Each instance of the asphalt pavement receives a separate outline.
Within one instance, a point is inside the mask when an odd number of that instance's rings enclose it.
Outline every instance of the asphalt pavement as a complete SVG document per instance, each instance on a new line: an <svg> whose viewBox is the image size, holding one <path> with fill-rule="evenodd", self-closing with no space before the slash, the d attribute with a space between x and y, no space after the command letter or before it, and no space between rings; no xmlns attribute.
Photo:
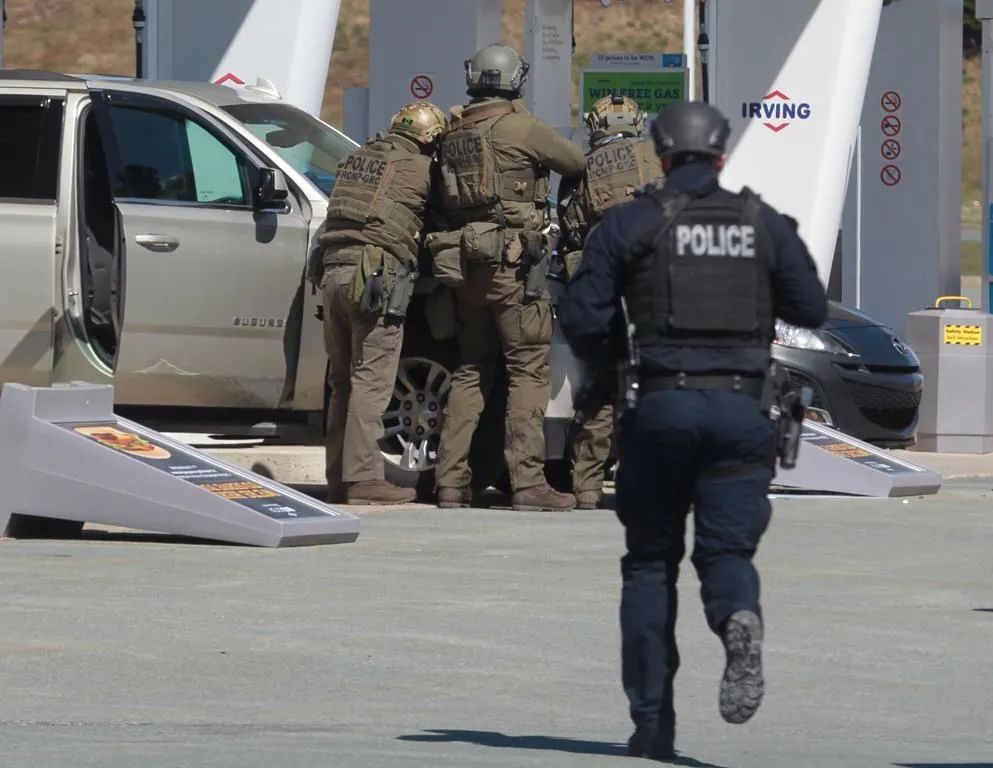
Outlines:
<svg viewBox="0 0 993 768"><path fill-rule="evenodd" d="M147 767L330 768L649 765L622 756L630 728L619 680L617 609L620 530L611 512L537 513L421 508L365 512L357 543L280 551L200 544L152 535L87 531L79 541L0 541L0 745L2 768L124 768ZM716 711L723 653L703 621L693 568L683 569L679 630L684 665L677 679L679 765L770 768L882 766L993 767L993 509L993 482L952 483L938 496L903 500L777 499L773 523L759 554L765 600L767 697L755 720L744 726L727 726Z"/></svg>

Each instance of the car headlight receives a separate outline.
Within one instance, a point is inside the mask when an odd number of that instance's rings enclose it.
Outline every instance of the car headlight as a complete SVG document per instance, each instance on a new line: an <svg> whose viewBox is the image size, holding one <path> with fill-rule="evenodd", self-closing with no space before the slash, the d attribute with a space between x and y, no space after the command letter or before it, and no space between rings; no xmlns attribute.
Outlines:
<svg viewBox="0 0 993 768"><path fill-rule="evenodd" d="M803 328L791 325L780 320L776 320L776 337L775 342L783 346L799 349L827 352L831 354L840 354L854 357L854 353L825 332L819 330Z"/></svg>

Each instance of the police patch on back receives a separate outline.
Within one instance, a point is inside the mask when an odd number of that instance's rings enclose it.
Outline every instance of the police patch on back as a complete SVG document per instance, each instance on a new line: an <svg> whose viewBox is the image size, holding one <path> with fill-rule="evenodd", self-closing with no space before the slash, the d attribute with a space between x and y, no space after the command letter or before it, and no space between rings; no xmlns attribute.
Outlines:
<svg viewBox="0 0 993 768"><path fill-rule="evenodd" d="M348 156L338 174L336 183L357 184L367 186L378 186L389 165L385 155L378 152L372 153L355 152Z"/></svg>
<svg viewBox="0 0 993 768"><path fill-rule="evenodd" d="M754 258L756 254L756 231L754 226L747 224L696 224L680 224L675 227L677 257L700 256L742 258Z"/></svg>
<svg viewBox="0 0 993 768"><path fill-rule="evenodd" d="M479 132L465 130L454 132L447 137L442 146L442 154L444 162L454 168L477 167L482 167L484 160L483 138Z"/></svg>
<svg viewBox="0 0 993 768"><path fill-rule="evenodd" d="M591 182L617 173L638 170L638 160L633 142L622 141L609 144L603 148L590 154L587 158L587 177Z"/></svg>

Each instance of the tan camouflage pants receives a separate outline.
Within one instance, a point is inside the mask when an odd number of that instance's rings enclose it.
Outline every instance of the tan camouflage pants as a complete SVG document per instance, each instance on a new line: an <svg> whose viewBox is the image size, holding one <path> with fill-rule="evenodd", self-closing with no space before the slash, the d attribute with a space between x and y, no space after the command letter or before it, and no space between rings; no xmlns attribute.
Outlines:
<svg viewBox="0 0 993 768"><path fill-rule="evenodd" d="M322 284L325 346L329 356L329 381L332 389L328 417L326 444L327 481L332 492L347 483L384 478L383 460L378 444L383 435L382 418L389 404L394 387L403 339L403 326L384 324L383 317L361 316L347 297L355 266L338 266L327 269Z"/></svg>
<svg viewBox="0 0 993 768"><path fill-rule="evenodd" d="M439 460L436 474L438 487L460 488L470 486L471 474L468 460L472 437L492 388L500 353L504 355L509 386L505 428L505 456L513 489L517 491L543 484L545 451L543 424L549 397L549 358L553 327L551 302L547 296L525 304L523 300L524 287L513 268L472 265L466 284L457 292L460 364L453 377L440 438Z"/></svg>

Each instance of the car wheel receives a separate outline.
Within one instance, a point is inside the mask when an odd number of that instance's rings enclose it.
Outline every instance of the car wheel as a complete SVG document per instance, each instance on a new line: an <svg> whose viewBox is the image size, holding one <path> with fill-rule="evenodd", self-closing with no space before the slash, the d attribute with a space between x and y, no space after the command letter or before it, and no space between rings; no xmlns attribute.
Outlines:
<svg viewBox="0 0 993 768"><path fill-rule="evenodd" d="M401 359L391 401L383 419L384 436L380 443L386 479L399 486L417 488L419 500L431 501L435 491L435 468L437 463L442 419L451 383L451 372L447 366L429 357L411 356ZM495 378L492 395L488 400L473 436L469 457L473 490L477 492L491 486L504 490L510 489L504 454L504 414L506 406L506 381L501 369Z"/></svg>
<svg viewBox="0 0 993 768"><path fill-rule="evenodd" d="M391 401L383 418L384 436L380 444L387 480L401 486L412 487L427 491L433 483L433 471L437 461L442 415L451 383L451 371L439 362L426 357L415 356L401 358Z"/></svg>

